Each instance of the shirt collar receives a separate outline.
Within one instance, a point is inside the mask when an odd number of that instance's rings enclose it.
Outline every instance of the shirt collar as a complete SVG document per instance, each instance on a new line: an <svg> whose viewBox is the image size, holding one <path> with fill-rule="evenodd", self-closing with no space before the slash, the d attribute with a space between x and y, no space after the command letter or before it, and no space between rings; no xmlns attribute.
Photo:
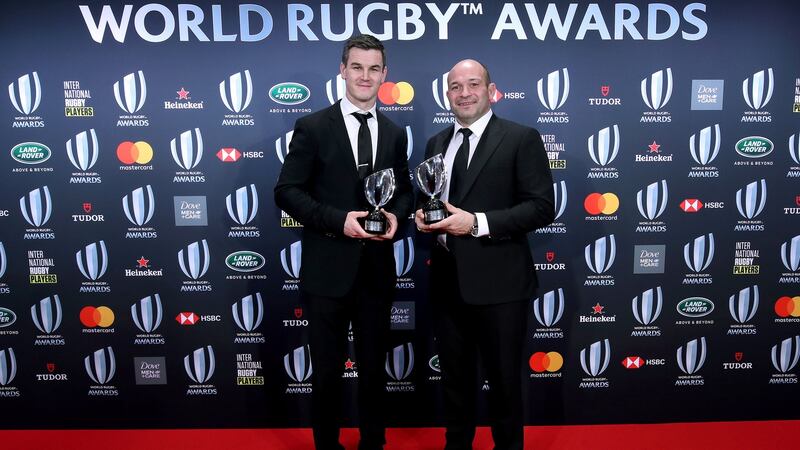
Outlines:
<svg viewBox="0 0 800 450"><path fill-rule="evenodd" d="M492 110L490 108L485 114L468 127L461 126L457 120L454 124L454 136L458 133L460 129L464 128L468 128L477 139L480 139L486 128L493 114Z"/></svg>
<svg viewBox="0 0 800 450"><path fill-rule="evenodd" d="M347 117L349 115L357 112L363 114L370 112L373 118L376 118L376 108L377 102L373 104L372 108L368 110L364 110L360 109L351 102L346 95L342 97L340 104L343 116Z"/></svg>

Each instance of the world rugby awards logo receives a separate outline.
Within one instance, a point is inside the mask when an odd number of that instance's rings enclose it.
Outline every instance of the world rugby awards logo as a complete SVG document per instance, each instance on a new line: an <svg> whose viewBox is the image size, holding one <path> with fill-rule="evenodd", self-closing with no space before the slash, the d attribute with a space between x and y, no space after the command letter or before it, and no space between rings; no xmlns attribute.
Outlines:
<svg viewBox="0 0 800 450"><path fill-rule="evenodd" d="M757 285L741 289L738 293L729 297L729 311L731 316L736 323L732 324L728 330L726 335L751 335L756 334L756 330L755 325L746 323L753 318L758 308L759 302L759 289Z"/></svg>
<svg viewBox="0 0 800 450"><path fill-rule="evenodd" d="M408 380L414 368L415 359L413 346L411 342L398 346L386 354L385 369L391 380L387 384L386 388L387 392L412 392L416 389L412 382Z"/></svg>
<svg viewBox="0 0 800 450"><path fill-rule="evenodd" d="M668 199L668 189L666 180L649 184L645 189L637 191L637 205L639 213L646 221L640 222L636 229L637 232L666 232L666 224L662 221L655 222L666 210Z"/></svg>
<svg viewBox="0 0 800 450"><path fill-rule="evenodd" d="M210 344L205 347L200 347L184 357L183 362L185 371L187 375L194 384L190 384L185 395L217 395L217 388L212 384L208 383L215 371L216 364L214 350Z"/></svg>
<svg viewBox="0 0 800 450"><path fill-rule="evenodd" d="M394 255L396 270L396 276L399 278L409 273L413 265L414 259L414 247L412 238L409 237L404 239L393 242Z"/></svg>
<svg viewBox="0 0 800 450"><path fill-rule="evenodd" d="M327 81L326 84L326 92L328 101L332 105L343 98L345 94L346 90L346 85L345 81L339 73L335 78Z"/></svg>
<svg viewBox="0 0 800 450"><path fill-rule="evenodd" d="M617 155L620 147L620 141L619 128L617 124L602 129L590 136L587 140L588 151L591 158L598 167L591 168L587 178L619 178L619 172L615 168L608 165L613 162Z"/></svg>
<svg viewBox="0 0 800 450"><path fill-rule="evenodd" d="M103 276L107 270L108 262L107 250L104 241L103 240L86 245L84 249L76 252L76 262L81 273L86 279L94 281Z"/></svg>
<svg viewBox="0 0 800 450"><path fill-rule="evenodd" d="M660 336L661 332L659 327L653 325L660 315L663 304L663 296L662 289L660 286L653 289L648 289L632 299L632 310L635 320L642 326L635 326L634 330L631 334L632 337L645 337Z"/></svg>
<svg viewBox="0 0 800 450"><path fill-rule="evenodd" d="M703 367L707 354L707 350L705 336L698 339L694 339L679 347L676 352L676 359L681 372L686 375L680 375L676 381L674 386L700 385L704 385L703 377L695 374Z"/></svg>
<svg viewBox="0 0 800 450"><path fill-rule="evenodd" d="M48 228L43 228L50 219L52 211L52 201L49 189L46 185L31 191L26 195L19 199L20 210L25 221L33 228L27 229L23 237L25 239L55 239L55 235L52 229Z"/></svg>
<svg viewBox="0 0 800 450"><path fill-rule="evenodd" d="M616 251L616 245L615 236L613 234L596 239L593 243L585 246L584 253L585 262L590 271L596 275L589 275L584 284L586 286L607 286L614 285L614 280L612 276L604 274L609 270L615 261Z"/></svg>
<svg viewBox="0 0 800 450"><path fill-rule="evenodd" d="M740 122L758 122L762 123L767 122L771 122L771 116L769 112L762 109L769 103L773 93L774 84L773 69L770 68L756 72L751 76L743 80L742 85L742 93L745 101L750 110L744 112Z"/></svg>
<svg viewBox="0 0 800 450"><path fill-rule="evenodd" d="M160 326L163 316L162 304L159 294L155 294L142 298L131 306L131 316L135 325L145 335L137 335L137 338L133 344L164 344L164 339L159 335L153 335L154 331Z"/></svg>
<svg viewBox="0 0 800 450"><path fill-rule="evenodd" d="M108 346L97 350L84 358L84 366L87 374L95 385L89 387L88 396L117 396L118 392L115 386L108 385L115 375L116 367L115 356L112 347Z"/></svg>
<svg viewBox="0 0 800 450"><path fill-rule="evenodd" d="M687 275L682 284L712 284L712 277L705 272L713 260L715 247L713 233L709 233L698 237L684 245L684 261L686 265L693 273Z"/></svg>
<svg viewBox="0 0 800 450"><path fill-rule="evenodd" d="M781 260L787 272L782 273L778 283L800 283L800 254L800 235L796 235L788 241L782 243L780 248Z"/></svg>
<svg viewBox="0 0 800 450"><path fill-rule="evenodd" d="M206 240L202 239L201 241L197 241L190 244L178 252L178 259L181 270L186 277L196 280L204 276L209 268L210 260L210 251Z"/></svg>
<svg viewBox="0 0 800 450"><path fill-rule="evenodd" d="M297 348L283 356L284 368L287 374L292 381L287 387L285 393L290 394L310 394L312 389L309 380L313 373L313 370L310 355L310 346L306 345Z"/></svg>
<svg viewBox="0 0 800 450"><path fill-rule="evenodd" d="M124 75L121 86L119 81L115 82L113 86L115 98L118 105L121 109L129 114L133 114L141 110L146 100L147 90L146 84L143 72L140 70L135 73Z"/></svg>
<svg viewBox="0 0 800 450"><path fill-rule="evenodd" d="M32 320L37 329L42 333L46 335L51 335L58 330L62 320L62 309L60 299L58 295L55 295L42 299L30 308ZM58 345L56 342L42 342L37 345L47 344ZM63 345L63 339L61 339L61 345ZM54 336L47 336L48 339ZM37 341L40 339L37 336Z"/></svg>
<svg viewBox="0 0 800 450"><path fill-rule="evenodd" d="M258 194L254 184L238 188L233 194L226 195L226 206L230 218L240 225L245 225L253 221L258 210Z"/></svg>
<svg viewBox="0 0 800 450"><path fill-rule="evenodd" d="M238 344L242 343L253 344L265 343L264 334L254 332L260 325L263 319L264 309L261 293L251 294L232 304L232 314L236 325L245 333L237 333L234 343Z"/></svg>
<svg viewBox="0 0 800 450"><path fill-rule="evenodd" d="M9 387L9 385L15 378L17 370L17 366L15 354L13 348L0 349L0 397L20 396L16 388ZM11 394L12 390L16 394Z"/></svg>
<svg viewBox="0 0 800 450"><path fill-rule="evenodd" d="M651 111L645 111L640 119L640 123L666 123L671 122L670 112L662 110L670 100L672 94L673 82L671 67L655 72L642 80L640 85L642 98L645 104Z"/></svg>
<svg viewBox="0 0 800 450"><path fill-rule="evenodd" d="M5 250L4 246L2 242L0 242L0 278L1 280L6 271L7 267L7 259Z"/></svg>
<svg viewBox="0 0 800 450"><path fill-rule="evenodd" d="M541 327L537 327L533 336L534 339L560 339L564 337L564 331L559 327L555 327L563 315L565 304L565 299L562 287L556 290L548 291L542 296L534 300L533 305L533 312L536 319Z"/></svg>
<svg viewBox="0 0 800 450"><path fill-rule="evenodd" d="M561 181L553 183L554 201L554 205L555 213L554 222L545 227L539 228L535 230L535 233L542 233L553 234L566 233L567 230L566 225L563 221L559 221L565 211L567 204L567 187L565 181L561 179Z"/></svg>
<svg viewBox="0 0 800 450"><path fill-rule="evenodd" d="M692 134L689 139L689 145L690 153L693 159L699 166L691 168L688 177L693 178L710 178L719 177L719 170L715 167L710 165L718 155L721 142L721 135L719 123L715 125L703 128L699 133Z"/></svg>
<svg viewBox="0 0 800 450"><path fill-rule="evenodd" d="M280 255L281 265L284 271L291 279L285 281L285 283L282 289L285 290L298 290L302 257L302 241L296 241L287 248L281 250Z"/></svg>
<svg viewBox="0 0 800 450"><path fill-rule="evenodd" d="M202 158L203 150L203 139L199 127L192 130L183 131L178 138L173 138L170 143L171 153L176 164L185 171L189 171L195 168L199 163ZM205 182L204 176L200 179L185 177L180 177L176 176L173 182ZM199 175L195 173L189 172L187 173L178 173L181 175Z"/></svg>
<svg viewBox="0 0 800 450"><path fill-rule="evenodd" d="M294 130L289 130L291 131L286 132L284 136L276 139L275 144L276 153L279 160L283 165L286 156L288 155L290 148L289 146L293 136Z"/></svg>
<svg viewBox="0 0 800 450"><path fill-rule="evenodd" d="M248 114L242 114L251 103L253 89L251 76L249 70L246 70L230 75L227 80L223 80L219 85L219 90L221 99L226 108L233 114L227 114L222 121L222 126L254 126L254 121L253 116Z"/></svg>
<svg viewBox="0 0 800 450"><path fill-rule="evenodd" d="M95 130L93 128L87 131L80 132L66 142L67 155L70 161L75 168L85 173L94 166L98 158L99 153L98 146L98 142Z"/></svg>
<svg viewBox="0 0 800 450"><path fill-rule="evenodd" d="M566 101L569 95L570 85L569 73L567 67L551 72L544 78L540 78L537 82L537 91L539 100L542 105L548 111L543 111L537 119L537 123L569 123L569 117L566 112L560 111L555 111L562 107Z"/></svg>
<svg viewBox="0 0 800 450"><path fill-rule="evenodd" d="M38 109L41 99L41 86L38 74L35 70L34 72L20 76L16 82L10 83L8 87L9 97L15 109L22 115L29 116Z"/></svg>
<svg viewBox="0 0 800 450"><path fill-rule="evenodd" d="M122 199L123 208L125 215L129 222L138 227L148 224L153 216L155 208L155 204L153 192L151 185L137 188L125 195Z"/></svg>
<svg viewBox="0 0 800 450"><path fill-rule="evenodd" d="M443 124L454 123L455 119L451 111L451 106L447 97L448 85L447 79L448 75L447 71L432 81L431 86L433 98L440 109L440 111L435 114L432 123L437 124Z"/></svg>
<svg viewBox="0 0 800 450"><path fill-rule="evenodd" d="M607 378L601 376L608 367L611 357L611 347L608 338L603 340L594 342L588 347L582 349L579 354L581 366L587 377L583 378L579 385L580 388L607 388L610 384Z"/></svg>
<svg viewBox="0 0 800 450"><path fill-rule="evenodd" d="M769 381L769 384L795 384L799 381L796 373L790 373L796 366L800 357L800 336L794 336L783 340L778 344L771 347L771 359L773 366L779 373L773 374Z"/></svg>

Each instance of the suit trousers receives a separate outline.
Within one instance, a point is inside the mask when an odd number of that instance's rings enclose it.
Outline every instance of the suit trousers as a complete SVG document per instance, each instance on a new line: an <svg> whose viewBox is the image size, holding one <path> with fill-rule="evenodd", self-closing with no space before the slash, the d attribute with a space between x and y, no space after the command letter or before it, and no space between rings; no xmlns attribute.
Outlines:
<svg viewBox="0 0 800 450"><path fill-rule="evenodd" d="M476 399L479 388L477 377L478 357L482 361L489 386L488 396L490 424L496 450L522 450L524 434L523 425L522 376L523 347L527 326L529 299L498 304L478 305L465 303L461 295L454 256L438 245L434 247L432 265L437 265L436 278L431 280L432 288L432 302L435 314L443 386L446 432L446 450L459 450L472 449L476 423Z"/></svg>
<svg viewBox="0 0 800 450"><path fill-rule="evenodd" d="M355 351L354 359L358 373L358 385L357 400L361 438L359 450L381 449L385 443L384 403L385 389L384 361L390 324L390 311L394 293L394 285L385 283L385 276L380 283L373 272L375 255L370 252L371 242L364 245L356 279L351 289L344 297L329 297L306 294L310 323L311 360L313 365L312 386L312 424L315 446L319 450L345 450L338 441L343 398L343 381L342 376L347 355L348 324L352 323Z"/></svg>

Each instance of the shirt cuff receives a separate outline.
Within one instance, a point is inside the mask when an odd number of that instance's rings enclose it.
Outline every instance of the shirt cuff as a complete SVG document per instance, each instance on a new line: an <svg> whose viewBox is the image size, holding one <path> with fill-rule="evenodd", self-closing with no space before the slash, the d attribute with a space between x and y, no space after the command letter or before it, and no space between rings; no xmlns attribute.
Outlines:
<svg viewBox="0 0 800 450"><path fill-rule="evenodd" d="M475 215L477 219L478 223L478 233L477 237L481 237L486 236L490 234L488 223L485 213L476 212Z"/></svg>

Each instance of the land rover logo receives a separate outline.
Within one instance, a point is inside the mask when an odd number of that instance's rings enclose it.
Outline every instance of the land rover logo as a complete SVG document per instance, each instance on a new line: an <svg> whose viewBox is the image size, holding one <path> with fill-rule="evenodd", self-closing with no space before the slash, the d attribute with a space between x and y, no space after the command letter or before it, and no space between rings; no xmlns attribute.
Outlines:
<svg viewBox="0 0 800 450"><path fill-rule="evenodd" d="M16 314L11 310L0 306L0 329L11 325L16 321Z"/></svg>
<svg viewBox="0 0 800 450"><path fill-rule="evenodd" d="M49 159L52 153L48 147L43 144L34 142L27 142L18 144L12 148L10 153L12 158L17 162L30 165L39 164Z"/></svg>
<svg viewBox="0 0 800 450"><path fill-rule="evenodd" d="M772 141L763 137L757 136L750 136L740 139L735 146L736 152L740 155L749 158L761 158L771 153L774 147Z"/></svg>
<svg viewBox="0 0 800 450"><path fill-rule="evenodd" d="M241 272L252 272L261 269L265 264L265 259L261 254L250 251L238 251L226 256L225 263L227 267L233 270Z"/></svg>
<svg viewBox="0 0 800 450"><path fill-rule="evenodd" d="M310 98L310 90L305 86L301 84L292 82L287 82L274 85L269 92L269 97L277 103L285 105L297 105L304 102Z"/></svg>
<svg viewBox="0 0 800 450"><path fill-rule="evenodd" d="M695 318L703 317L711 313L714 309L714 305L712 301L706 298L698 297L688 297L677 304L677 311L683 316Z"/></svg>

